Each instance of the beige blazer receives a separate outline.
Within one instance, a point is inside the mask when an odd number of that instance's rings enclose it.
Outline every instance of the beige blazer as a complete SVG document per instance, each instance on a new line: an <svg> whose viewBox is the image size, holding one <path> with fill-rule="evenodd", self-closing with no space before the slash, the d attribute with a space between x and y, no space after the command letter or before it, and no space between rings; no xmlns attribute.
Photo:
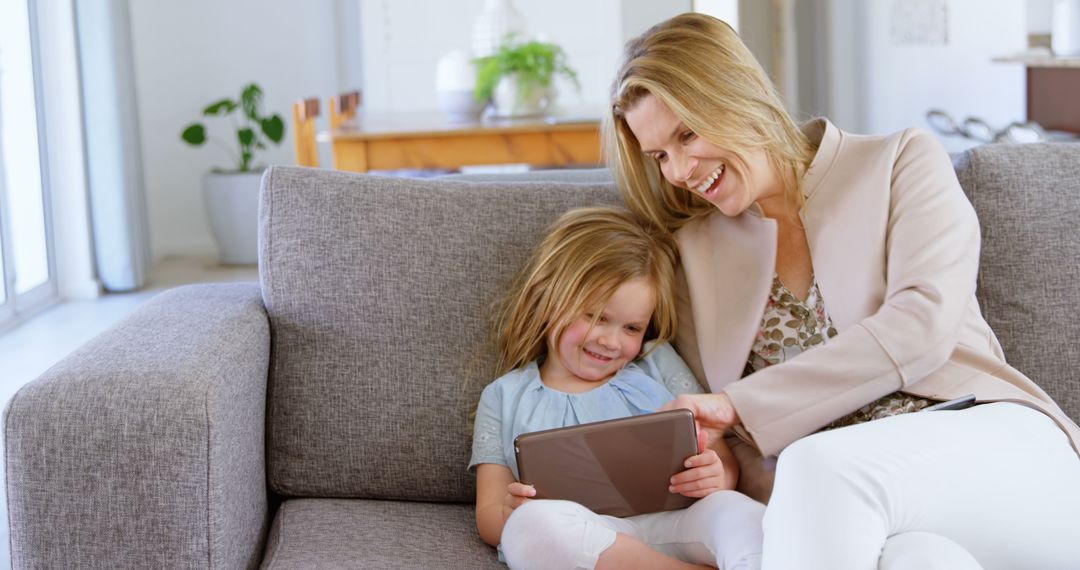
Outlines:
<svg viewBox="0 0 1080 570"><path fill-rule="evenodd" d="M827 310L839 334L826 344L740 380L766 304L775 263L776 223L755 208L733 219L716 212L692 222L676 232L682 256L677 347L699 379L707 380L710 390L728 393L746 430L763 455L775 455L792 442L894 390L942 401L973 393L979 401L1013 401L1034 407L1053 417L1079 451L1080 430L1039 386L1006 363L999 342L981 315L975 296L980 242L978 218L960 186L947 153L932 135L913 129L887 136L863 136L842 132L824 119L808 123L803 129L821 145L802 183L807 203L800 217L806 230L814 271Z"/></svg>

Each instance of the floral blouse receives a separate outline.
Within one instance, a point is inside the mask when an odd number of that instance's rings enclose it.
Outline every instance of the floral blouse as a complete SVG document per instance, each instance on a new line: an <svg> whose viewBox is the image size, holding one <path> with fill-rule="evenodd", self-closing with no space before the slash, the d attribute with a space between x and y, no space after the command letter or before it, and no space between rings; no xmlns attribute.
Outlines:
<svg viewBox="0 0 1080 570"><path fill-rule="evenodd" d="M782 284L778 276L774 274L771 290L758 334L753 345L744 370L744 377L763 368L786 361L809 349L826 343L837 334L827 313L816 280L812 280L807 299L802 302ZM883 397L825 426L822 431L920 410L933 403L928 400L905 394L898 391Z"/></svg>

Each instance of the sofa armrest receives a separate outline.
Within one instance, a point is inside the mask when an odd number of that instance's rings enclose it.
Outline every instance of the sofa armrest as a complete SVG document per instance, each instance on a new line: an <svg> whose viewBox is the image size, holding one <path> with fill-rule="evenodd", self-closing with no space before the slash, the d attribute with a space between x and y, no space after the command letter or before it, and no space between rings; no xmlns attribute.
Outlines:
<svg viewBox="0 0 1080 570"><path fill-rule="evenodd" d="M268 527L268 501L265 481L264 442L267 375L270 352L269 324L257 284L192 285L167 291L140 307L134 314L80 348L19 391L8 404L4 417L5 459L13 568L168 567L236 568L257 566Z"/></svg>

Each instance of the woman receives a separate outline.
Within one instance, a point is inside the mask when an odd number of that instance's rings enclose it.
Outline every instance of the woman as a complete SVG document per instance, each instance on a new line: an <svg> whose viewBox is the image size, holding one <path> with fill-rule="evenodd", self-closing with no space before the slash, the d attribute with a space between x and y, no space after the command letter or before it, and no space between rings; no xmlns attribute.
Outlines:
<svg viewBox="0 0 1080 570"><path fill-rule="evenodd" d="M974 296L980 239L976 214L959 186L947 154L931 136L914 129L888 136L851 136L822 119L798 127L786 112L762 69L729 26L703 14L684 14L658 25L630 43L613 87L612 113L605 132L606 151L625 199L634 211L675 232L683 259L677 348L712 394L679 397L673 405L690 408L707 427L739 435L740 489L766 502L764 560L765 568L1055 568L1080 566L1075 517L1080 510L1080 430L1039 387L1006 363L996 338L981 315ZM972 393L980 404L964 410L907 413ZM774 486L769 467L776 455Z"/></svg>

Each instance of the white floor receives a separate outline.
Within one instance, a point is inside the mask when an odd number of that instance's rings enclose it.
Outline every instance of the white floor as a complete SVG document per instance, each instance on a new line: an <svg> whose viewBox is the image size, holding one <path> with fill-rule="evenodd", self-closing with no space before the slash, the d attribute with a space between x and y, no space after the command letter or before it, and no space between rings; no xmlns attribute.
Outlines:
<svg viewBox="0 0 1080 570"><path fill-rule="evenodd" d="M140 305L160 292L179 285L205 282L258 281L257 268L253 266L223 266L204 258L166 258L157 264L148 275L147 288L135 293L105 295L96 300L63 302L46 310L0 336L0 401L5 405L18 390L82 344L130 314ZM10 558L6 492L6 485L0 485L0 567L10 567ZM0 480L4 472L0 454Z"/></svg>

